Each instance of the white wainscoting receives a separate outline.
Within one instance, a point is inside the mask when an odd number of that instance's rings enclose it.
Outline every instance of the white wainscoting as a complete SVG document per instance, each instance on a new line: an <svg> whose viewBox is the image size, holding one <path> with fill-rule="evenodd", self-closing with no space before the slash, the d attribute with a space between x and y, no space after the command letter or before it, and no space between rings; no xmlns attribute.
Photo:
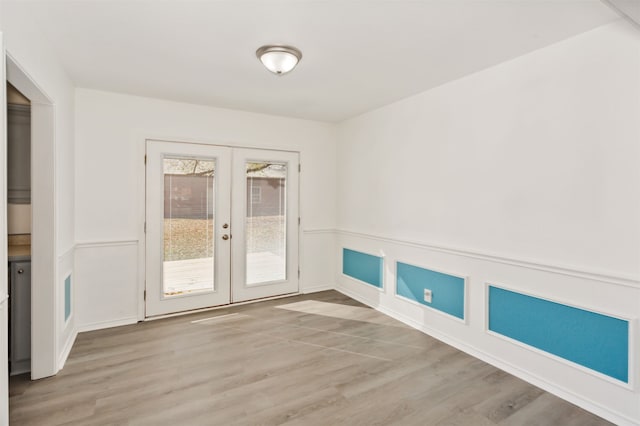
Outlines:
<svg viewBox="0 0 640 426"><path fill-rule="evenodd" d="M640 395L638 391L640 355L637 346L639 340L637 323L640 312L640 283L637 279L594 271L555 265L421 243L337 230L335 254L337 290L434 337L517 376L615 423L625 425L640 424ZM520 292L537 295L594 311L631 319L629 384L615 383L611 380L605 380L601 375L546 354L500 338L487 332L487 306L486 283L506 286ZM397 261L426 266L438 270L456 271L468 278L468 324L456 321L396 295L395 266ZM384 291L341 275L343 247L384 256Z"/></svg>
<svg viewBox="0 0 640 426"><path fill-rule="evenodd" d="M135 323L138 319L137 307L138 297L138 242L134 240L81 242L76 244L75 259L75 278L74 282L76 301L76 323L78 331L86 331Z"/></svg>
<svg viewBox="0 0 640 426"><path fill-rule="evenodd" d="M139 317L140 306L142 302L140 280L144 281L144 271L139 271L145 264L138 259L140 253L138 240L123 240L121 241L98 241L77 243L75 253L75 276L72 284L75 289L75 323L77 331L86 331L135 323L143 318ZM300 293L311 293L335 288L335 258L332 253L335 246L335 230L305 230L301 232L300 257Z"/></svg>
<svg viewBox="0 0 640 426"><path fill-rule="evenodd" d="M75 255L75 245L58 257L58 264L57 271L58 275L56 296L57 300L56 319L58 334L58 369L62 369L68 357L77 336L78 331L76 325L76 304L74 295L75 283L74 263ZM65 279L71 275L71 309L69 318L65 319Z"/></svg>
<svg viewBox="0 0 640 426"><path fill-rule="evenodd" d="M336 266L334 252L336 240L336 233L334 229L304 229L301 234L300 255L300 292L304 294L328 290L335 288L335 270Z"/></svg>

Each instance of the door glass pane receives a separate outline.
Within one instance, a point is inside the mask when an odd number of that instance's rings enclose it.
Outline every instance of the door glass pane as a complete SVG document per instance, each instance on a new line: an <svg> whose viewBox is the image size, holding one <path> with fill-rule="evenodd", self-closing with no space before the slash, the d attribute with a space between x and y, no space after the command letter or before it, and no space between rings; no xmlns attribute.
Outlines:
<svg viewBox="0 0 640 426"><path fill-rule="evenodd" d="M246 285L253 285L269 282L286 280L286 182L287 168L286 164L267 162L246 162L247 188L246 192L247 200L246 225Z"/></svg>
<svg viewBox="0 0 640 426"><path fill-rule="evenodd" d="M164 245L163 268L163 292L165 297L172 297L197 292L214 291L214 177L215 161L210 159L182 158L164 158L163 160L164 182Z"/></svg>

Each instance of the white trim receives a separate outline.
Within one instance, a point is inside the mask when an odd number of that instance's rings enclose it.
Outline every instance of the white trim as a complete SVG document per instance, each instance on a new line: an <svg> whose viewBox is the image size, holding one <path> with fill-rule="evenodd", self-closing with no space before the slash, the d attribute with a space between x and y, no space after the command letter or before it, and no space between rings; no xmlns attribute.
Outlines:
<svg viewBox="0 0 640 426"><path fill-rule="evenodd" d="M344 288L337 287L337 291L378 311L393 318L451 346L507 372L559 397L583 408L620 426L638 426L633 419L614 411L607 407L580 396L569 390L552 383L515 365L487 353L475 347L444 334L413 319L406 315L382 306L378 303Z"/></svg>
<svg viewBox="0 0 640 426"><path fill-rule="evenodd" d="M637 361L640 354L638 347L638 327L639 319L633 319L629 321L629 337L628 344L629 356L628 379L630 388L637 392L639 380L638 375L640 371L640 365Z"/></svg>
<svg viewBox="0 0 640 426"><path fill-rule="evenodd" d="M138 136L136 137L138 154L136 158L139 162L136 168L137 178L137 212L138 222L137 233L138 237L137 282L137 321L143 321L146 315L146 303L145 299L146 283L146 158L146 148L147 138Z"/></svg>
<svg viewBox="0 0 640 426"><path fill-rule="evenodd" d="M334 234L338 233L338 229L331 229L327 228L329 229L303 229L301 233L311 235L318 234Z"/></svg>
<svg viewBox="0 0 640 426"><path fill-rule="evenodd" d="M429 310L439 314L444 315L449 318L467 325L469 324L469 293L469 275L449 272L443 270L430 267L425 264L417 265L413 263L409 263L396 259L394 272L395 280L395 290L392 294L396 297L424 308L428 308ZM424 304L416 300L413 300L398 294L397 281L398 283L398 276L397 269L398 263L402 263L406 265L458 278L463 279L463 317L462 319L429 305Z"/></svg>
<svg viewBox="0 0 640 426"><path fill-rule="evenodd" d="M375 254L370 251L346 247L342 244L340 246L344 251L344 249L365 254L375 257L382 258L383 262L386 257L385 253L379 254ZM344 252L340 253L343 254L343 253Z"/></svg>
<svg viewBox="0 0 640 426"><path fill-rule="evenodd" d="M233 308L239 306L261 302L267 301L287 298L299 295L301 293L295 292L297 293L292 293L268 297L262 298L239 302L237 302L216 306L203 308L160 315L148 317L145 318L144 321L152 321L169 318L178 317L198 313L212 311L229 308Z"/></svg>
<svg viewBox="0 0 640 426"><path fill-rule="evenodd" d="M73 254L76 248L76 244L72 244L66 251L65 250L62 254L58 255L58 261L60 261L66 257Z"/></svg>
<svg viewBox="0 0 640 426"><path fill-rule="evenodd" d="M10 82L31 101L31 151L32 241L31 346L31 379L37 379L57 374L59 325L57 288L58 278L57 248L58 234L56 201L57 197L57 176L56 147L57 143L56 122L56 104L35 80L10 53L6 52L6 79Z"/></svg>
<svg viewBox="0 0 640 426"><path fill-rule="evenodd" d="M138 322L137 317L125 317L119 319L95 322L82 325L76 328L78 333L91 331L104 329L121 326L134 324Z"/></svg>
<svg viewBox="0 0 640 426"><path fill-rule="evenodd" d="M607 272L593 271L572 266L568 266L546 263L536 260L532 260L513 258L502 255L481 252L469 249L462 249L415 241L404 240L342 230L335 230L336 234L402 245L466 257L491 262L504 264L559 274L574 277L634 288L640 288L640 279Z"/></svg>
<svg viewBox="0 0 640 426"><path fill-rule="evenodd" d="M111 247L129 246L136 245L140 242L137 240L110 240L108 241L91 241L77 242L75 248L78 249L92 248Z"/></svg>
<svg viewBox="0 0 640 426"><path fill-rule="evenodd" d="M633 379L630 374L631 370L631 357L628 361L629 365L628 367L629 383L624 382L572 361L561 357L554 354L509 337L491 330L486 330L485 333L490 336L497 338L526 350L551 359L555 361L576 369L610 383L632 391L634 390ZM628 351L632 352L631 347ZM629 328L631 329L631 324Z"/></svg>
<svg viewBox="0 0 640 426"><path fill-rule="evenodd" d="M4 177L0 178L0 257L1 261L0 266L0 365L2 369L0 373L0 426L7 426L9 422L9 386L8 361L8 338L9 334L8 317L8 283L7 214L7 168L6 153L7 149L6 126L6 108L1 108L0 113L0 168ZM0 105L6 105L6 53L4 45L4 36L0 28L0 80L3 84L0 88Z"/></svg>
<svg viewBox="0 0 640 426"><path fill-rule="evenodd" d="M484 332L488 335L498 338L540 355L545 356L570 367L574 368L598 378L630 390L635 390L635 386L636 382L635 377L635 329L636 319L607 313L587 307L561 301L560 300L541 296L524 291L517 290L507 286L485 282L485 302L484 300L485 315ZM628 364L627 368L628 382L621 381L598 371L564 358L544 350L499 333L489 329L489 290L490 286L496 288L561 305L613 318L627 322L628 326Z"/></svg>
<svg viewBox="0 0 640 426"><path fill-rule="evenodd" d="M63 347L58 360L58 369L61 370L64 366L67 360L72 349L78 334L78 331L74 328L71 333L71 337L67 340L64 347ZM69 315L69 320L73 319L73 314Z"/></svg>
<svg viewBox="0 0 640 426"><path fill-rule="evenodd" d="M36 104L54 105L55 103L53 99L21 65L17 59L8 51L5 51L6 55L6 80L12 82L13 87L14 86L29 99L31 105ZM17 85L13 83L14 81Z"/></svg>
<svg viewBox="0 0 640 426"><path fill-rule="evenodd" d="M355 282L356 283L366 285L368 289L369 288L375 290L376 290L381 293L386 293L385 284L384 274L383 273L382 281L382 285L383 286L379 287L374 284L366 282L354 277L345 274L341 271L340 270L340 274L343 278L351 280ZM383 261L383 266L384 264L384 259Z"/></svg>
<svg viewBox="0 0 640 426"><path fill-rule="evenodd" d="M221 147L249 149L253 150L276 151L294 153L299 153L300 151L287 148L267 148L263 146L256 146L248 145L243 142L238 142L228 141L224 142L217 140L197 137L197 138L178 136L173 137L159 136L152 136L139 134L138 137L141 137L145 140L161 142L182 143L204 145L212 145Z"/></svg>
<svg viewBox="0 0 640 426"><path fill-rule="evenodd" d="M301 294L310 294L324 291L333 290L335 289L335 285L331 284L326 284L328 285L319 285L308 287L301 289Z"/></svg>
<svg viewBox="0 0 640 426"><path fill-rule="evenodd" d="M426 311L431 312L444 317L451 320L463 325L468 325L466 314L466 309L465 312L465 318L461 319L455 316L440 310L427 305L425 305L417 301L398 294L395 291L394 297L399 300L413 305L420 308L424 308Z"/></svg>

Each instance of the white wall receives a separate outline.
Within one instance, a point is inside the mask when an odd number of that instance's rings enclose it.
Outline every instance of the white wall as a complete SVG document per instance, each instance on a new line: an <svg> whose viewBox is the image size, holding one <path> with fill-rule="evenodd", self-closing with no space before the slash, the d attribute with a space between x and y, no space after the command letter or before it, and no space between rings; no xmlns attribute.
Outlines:
<svg viewBox="0 0 640 426"><path fill-rule="evenodd" d="M637 344L633 349L632 390L545 356L492 337L485 332L485 282L498 283L536 295L630 319L640 317L640 47L640 33L630 23L619 21L344 122L339 127L338 160L338 246L384 254L387 266L385 291L379 292L339 274L338 289L619 423L640 422L639 363ZM400 260L469 277L469 323L461 324L395 298L394 261Z"/></svg>
<svg viewBox="0 0 640 426"><path fill-rule="evenodd" d="M433 243L567 265L636 277L640 276L640 199L637 195L640 172L637 161L640 155L639 90L640 56L637 31L628 25L613 25L583 35L353 119L341 125L339 196L339 226L345 229Z"/></svg>
<svg viewBox="0 0 640 426"><path fill-rule="evenodd" d="M302 168L300 210L303 231L301 239L302 291L324 288L333 284L332 237L328 240L319 230L335 227L335 126L323 123L179 103L83 89L77 89L76 94L76 234L79 248L76 258L79 320L83 330L138 320L137 308L141 296L137 282L140 272L136 267L141 226L143 192L137 182L144 169L141 146L146 138L195 141L228 145L292 150L299 151ZM312 276L305 273L306 264L316 268Z"/></svg>
<svg viewBox="0 0 640 426"><path fill-rule="evenodd" d="M46 39L20 2L3 2L0 18L0 28L4 34L6 52L11 61L10 71L24 83L43 96L32 105L32 123L47 121L42 125L32 124L32 139L46 140L46 145L32 147L36 151L32 156L32 194L34 198L34 216L37 208L35 204L52 206L43 212L48 220L34 222L34 234L32 248L34 266L32 280L38 287L34 297L34 311L44 315L48 329L32 324L33 347L37 357L47 356L47 366L32 362L35 366L31 374L37 377L51 375L57 372L64 350L72 344L75 336L75 321L64 322L64 306L59 304L63 297L64 286L58 275L60 268L69 266L68 257L72 256L74 245L74 87ZM38 186L33 182L45 182Z"/></svg>

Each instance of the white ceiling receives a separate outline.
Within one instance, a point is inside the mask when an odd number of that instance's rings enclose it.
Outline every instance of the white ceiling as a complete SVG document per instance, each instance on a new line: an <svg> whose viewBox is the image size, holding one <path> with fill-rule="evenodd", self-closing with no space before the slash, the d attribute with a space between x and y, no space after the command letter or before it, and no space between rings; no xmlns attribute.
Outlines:
<svg viewBox="0 0 640 426"><path fill-rule="evenodd" d="M211 0L207 1L171 0L81 0L18 1L14 6L27 9L42 28L77 86L221 107L327 121L340 121L551 44L617 19L618 15L598 0L361 0ZM266 71L254 55L257 47L269 43L291 44L301 49L304 56L298 67L289 75L278 77Z"/></svg>

